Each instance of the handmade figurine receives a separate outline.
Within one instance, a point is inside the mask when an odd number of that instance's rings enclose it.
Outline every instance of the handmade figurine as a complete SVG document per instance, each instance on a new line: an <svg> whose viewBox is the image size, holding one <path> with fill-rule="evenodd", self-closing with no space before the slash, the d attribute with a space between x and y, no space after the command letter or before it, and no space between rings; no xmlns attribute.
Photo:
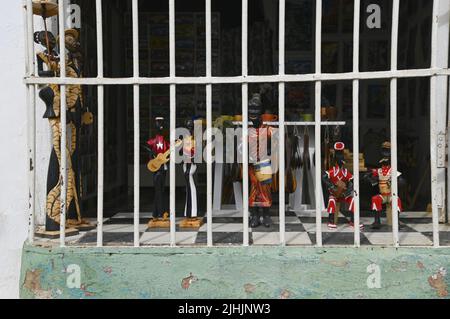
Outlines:
<svg viewBox="0 0 450 319"><path fill-rule="evenodd" d="M390 142L384 142L382 145L382 158L380 161L381 167L377 169L373 169L364 177L371 182L372 186L378 185L379 189L379 194L372 197L371 206L372 209L375 213L374 222L372 225L372 229L379 229L381 226L381 214L383 209L383 205L386 204L388 213L388 223L390 223L389 218L391 211L392 194L391 185L392 179L391 162L391 151L390 153L391 146ZM398 213L402 212L402 204L400 198L398 198ZM402 174L398 171L397 179Z"/></svg>
<svg viewBox="0 0 450 319"><path fill-rule="evenodd" d="M272 177L271 154L271 137L273 132L273 128L264 124L262 120L262 112L263 106L260 94L254 94L252 98L249 102L248 111L248 116L251 123L248 134L249 146L249 178L250 182L249 205L251 213L250 226L255 228L261 225L261 216L262 218L262 224L266 227L272 226L272 220L270 216L270 209L272 205L272 196L271 189Z"/></svg>
<svg viewBox="0 0 450 319"><path fill-rule="evenodd" d="M39 91L39 95L46 105L44 117L48 119L51 127L53 148L51 153L47 181L47 190L45 234L40 234L48 237L57 236L59 231L61 203L60 199L62 180L60 173L61 153L60 149L62 125L69 125L71 134L67 141L67 194L66 203L67 221L66 226L71 227L66 231L66 235L76 234L76 230L87 230L95 227L81 217L79 198L80 183L77 150L77 143L81 124L92 124L92 113L88 112L81 116L83 105L82 90L80 85L66 85L67 123L61 123L60 112L61 114L60 91L59 85L49 84ZM57 41L50 32L43 31L35 33L34 38L35 42L45 47L44 51L37 54L39 76L46 77L59 76L60 71L59 58L54 49ZM78 42L78 33L75 29L65 30L65 39L67 48L69 52L68 56L63 55L66 60L66 76L77 78L82 77L80 60L81 55L80 46Z"/></svg>
<svg viewBox="0 0 450 319"><path fill-rule="evenodd" d="M194 176L198 167L194 162L194 158L196 150L196 145L194 135L194 120L188 119L185 124L191 135L183 137L183 158L184 156L183 170L186 183L186 199L184 215L185 219L180 223L180 227L185 228L199 228L203 223L203 218L198 217L198 203L196 182Z"/></svg>
<svg viewBox="0 0 450 319"><path fill-rule="evenodd" d="M93 224L82 218L80 207L81 180L80 176L81 170L79 159L78 144L81 129L83 125L91 125L93 122L93 116L84 103L83 93L81 85L69 85L67 88L67 105L68 109L67 118L71 132L69 165L70 166L69 176L74 179L69 181L70 192L73 193L74 202L73 206L68 205L68 217L67 221L70 226L81 230L85 230L94 228ZM67 77L82 78L83 56L79 39L79 32L74 29L69 29L65 31L65 45L68 52L66 59L66 73Z"/></svg>
<svg viewBox="0 0 450 319"><path fill-rule="evenodd" d="M354 217L353 180L353 175L345 167L344 154L345 144L341 142L334 143L334 152L335 166L326 171L322 178L323 182L327 186L329 193L327 211L329 215L328 220L328 229L336 229L337 227L336 223L338 219L340 203L348 204L348 209L351 213L351 217L350 226L354 227ZM358 226L363 229L363 223Z"/></svg>
<svg viewBox="0 0 450 319"><path fill-rule="evenodd" d="M154 203L153 218L149 223L149 227L168 227L168 213L164 206L165 204L165 183L167 171L168 169L167 164L170 153L170 144L163 135L164 127L164 117L156 117L155 122L156 134L147 141L147 145L145 147L148 151L152 159L148 164L148 169L153 172L154 196Z"/></svg>

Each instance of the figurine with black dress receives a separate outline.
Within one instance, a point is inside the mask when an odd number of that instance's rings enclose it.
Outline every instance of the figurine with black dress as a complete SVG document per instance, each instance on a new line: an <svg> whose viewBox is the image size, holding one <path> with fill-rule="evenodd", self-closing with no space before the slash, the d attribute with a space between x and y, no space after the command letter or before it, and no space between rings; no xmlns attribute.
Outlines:
<svg viewBox="0 0 450 319"><path fill-rule="evenodd" d="M184 214L184 218L180 223L180 228L198 228L202 226L204 218L198 217L198 201L197 186L195 178L195 174L197 170L197 165L194 161L196 150L196 143L194 133L195 121L192 119L187 119L185 125L189 132L189 136L184 136L183 141L183 169L186 186L186 198Z"/></svg>

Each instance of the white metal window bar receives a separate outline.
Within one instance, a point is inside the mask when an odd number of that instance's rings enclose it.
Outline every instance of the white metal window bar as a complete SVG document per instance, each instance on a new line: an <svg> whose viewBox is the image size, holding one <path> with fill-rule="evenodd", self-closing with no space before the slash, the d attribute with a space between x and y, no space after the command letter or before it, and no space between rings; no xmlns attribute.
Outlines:
<svg viewBox="0 0 450 319"><path fill-rule="evenodd" d="M26 5L26 41L27 49L26 76L24 81L28 89L28 149L30 165L29 174L29 242L33 242L35 226L35 160L36 144L35 125L36 117L35 110L37 86L41 84L60 84L61 104L61 123L66 123L66 86L76 84L98 86L98 213L97 246L103 246L104 137L104 85L133 85L134 151L134 246L139 246L139 101L139 85L166 84L170 86L170 246L176 246L175 194L175 139L176 117L176 84L206 84L207 151L207 245L212 247L212 146L212 84L237 84L242 85L243 147L243 246L249 246L248 162L248 83L278 83L279 95L279 152L280 185L284 185L284 136L285 126L294 123L285 121L285 82L315 82L315 122L302 122L294 125L314 125L316 137L315 141L316 213L316 246L322 246L321 216L322 208L320 204L321 181L320 144L321 126L333 124L329 122L321 122L321 104L322 82L352 80L353 88L353 153L359 153L359 80L389 79L391 87L390 94L391 106L390 113L392 156L392 176L397 177L397 82L399 78L430 77L431 164L433 240L434 246L439 248L439 220L437 199L436 162L436 145L437 131L436 127L437 83L439 77L449 77L450 69L438 66L438 31L441 14L440 0L434 0L433 5L431 60L431 68L401 70L397 68L398 34L400 0L393 0L391 47L391 67L389 71L359 72L360 0L354 0L353 71L349 73L337 73L329 74L321 72L321 46L322 0L316 0L315 73L289 75L285 74L285 0L279 0L279 75L252 76L248 74L248 0L242 0L242 76L226 77L212 77L211 46L211 0L205 0L206 36L206 77L177 77L175 73L175 0L169 0L169 56L170 73L169 77L139 77L139 45L138 0L132 0L133 38L133 78L105 78L103 71L103 47L102 0L96 0L98 77L94 78L70 78L66 77L65 44L64 37L60 37L60 47L61 57L59 78L41 78L36 76L33 34L33 23L32 0L24 0ZM61 124L61 164L60 169L63 180L61 191L61 209L60 246L65 247L65 235L67 176L66 126ZM392 181L393 239L394 246L399 246L398 221L398 181L394 177ZM359 225L360 218L359 169L358 156L353 156L354 184L355 225ZM280 187L279 198L280 244L285 246L285 187ZM60 34L64 34L67 0L58 0ZM360 246L360 228L355 226L354 237L355 246ZM445 23L449 23L447 15Z"/></svg>
<svg viewBox="0 0 450 319"><path fill-rule="evenodd" d="M391 198L392 212L392 225L393 245L397 248L399 245L399 237L398 230L399 232L398 203L398 181L397 177L398 173L397 162L397 78L391 78L390 87L390 117L391 139L391 173L393 177L391 180L391 190L392 194ZM392 21L391 53L391 70L393 71L397 70L398 35L399 21L399 6L400 0L393 0Z"/></svg>
<svg viewBox="0 0 450 319"><path fill-rule="evenodd" d="M66 97L66 85L60 85L60 103L61 109L60 113L61 121L61 158L60 169L62 177L61 193L60 204L61 202L60 235L60 246L64 248L65 244L66 211L67 181L67 128L66 123L67 113L66 109L67 104ZM63 0L58 1L59 19L59 29L61 36L59 37L60 57L60 77L65 79L66 75L65 43L64 31L65 33L65 1Z"/></svg>
<svg viewBox="0 0 450 319"><path fill-rule="evenodd" d="M29 230L28 239L31 244L34 240L35 224L35 194L36 178L35 174L36 156L36 120L35 99L36 85L27 85L27 91L28 95L27 102L29 107L27 109L28 135L27 133L28 143L29 169L28 177L29 193ZM35 73L34 59L33 22L33 14L32 10L26 10L25 16L27 21L25 30L27 50L26 59L27 57L26 66L26 76L31 78ZM26 4L27 8L31 8L31 0L27 0Z"/></svg>
<svg viewBox="0 0 450 319"><path fill-rule="evenodd" d="M278 149L279 157L279 185L282 185L279 189L279 229L280 243L283 247L286 245L285 230L285 177L285 152L284 148L285 144L285 83L280 81L278 86L279 106L279 151ZM279 75L282 76L285 74L285 0L279 0L279 61L278 65Z"/></svg>
<svg viewBox="0 0 450 319"><path fill-rule="evenodd" d="M140 196L140 161L139 157L140 147L139 143L140 139L140 124L139 120L140 116L139 112L140 106L140 89L139 84L133 84L133 102L134 136L134 246L139 247L139 230ZM139 77L139 33L138 10L138 0L132 0L132 21L133 51L133 77Z"/></svg>
<svg viewBox="0 0 450 319"><path fill-rule="evenodd" d="M249 186L248 167L248 83L242 81L242 120L243 124L242 133L242 141L243 149L242 153L243 157L242 163L243 181L242 186L243 184L243 246L249 246L249 194L248 190ZM245 78L248 76L248 0L242 0L242 77Z"/></svg>
<svg viewBox="0 0 450 319"><path fill-rule="evenodd" d="M176 135L175 137L176 123L176 84L170 84L170 246L176 246L176 226L175 203L176 187L175 168L175 143ZM175 79L176 75L175 50L175 0L169 0L169 63L170 77Z"/></svg>
<svg viewBox="0 0 450 319"><path fill-rule="evenodd" d="M322 172L321 165L321 86L322 82L318 79L315 83L315 157L315 183L316 227L316 246L321 247L322 245L322 218L321 183ZM317 76L321 74L321 56L322 36L321 32L322 28L322 0L316 0L316 18L315 41L315 68Z"/></svg>
<svg viewBox="0 0 450 319"><path fill-rule="evenodd" d="M358 226L360 223L360 209L359 190L360 186L359 169L359 159L357 156L353 156L353 174L354 192L353 196L354 200L354 226L354 243L356 247L360 247L360 229ZM359 84L359 80L355 79L352 83L353 87L352 98L353 136L353 154L359 154ZM359 73L359 47L360 25L360 0L354 0L354 18L353 41L353 73Z"/></svg>
<svg viewBox="0 0 450 319"><path fill-rule="evenodd" d="M103 203L104 181L104 86L99 84L97 89L98 93L98 120L98 162L97 171L98 175L97 180L97 245L99 247L103 246ZM103 40L102 36L103 32L102 17L102 0L96 0L96 18L97 40L97 56L98 78L103 78Z"/></svg>

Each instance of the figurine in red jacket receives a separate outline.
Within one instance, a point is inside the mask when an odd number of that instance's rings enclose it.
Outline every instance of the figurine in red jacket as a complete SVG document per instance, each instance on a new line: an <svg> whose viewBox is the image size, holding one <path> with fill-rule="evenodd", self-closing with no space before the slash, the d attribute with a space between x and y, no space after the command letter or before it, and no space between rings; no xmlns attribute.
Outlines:
<svg viewBox="0 0 450 319"><path fill-rule="evenodd" d="M347 204L348 209L351 213L351 217L350 226L354 227L354 217L353 180L353 174L345 167L344 154L345 144L341 142L337 142L334 146L335 156L335 166L326 171L322 178L329 191L329 195L327 211L329 215L328 224L328 229L336 229L337 227L334 220L334 215L340 212L336 212L338 202ZM358 226L363 229L363 223Z"/></svg>
<svg viewBox="0 0 450 319"><path fill-rule="evenodd" d="M161 218L166 211L164 208L165 202L165 184L167 169L167 164L164 164L158 171L154 173L153 178L155 192L153 217L155 219ZM145 147L150 154L151 158L154 158L158 156L158 154L164 153L170 149L170 143L166 139L163 134L164 126L164 117L156 117L155 122L156 134L146 142L146 147Z"/></svg>

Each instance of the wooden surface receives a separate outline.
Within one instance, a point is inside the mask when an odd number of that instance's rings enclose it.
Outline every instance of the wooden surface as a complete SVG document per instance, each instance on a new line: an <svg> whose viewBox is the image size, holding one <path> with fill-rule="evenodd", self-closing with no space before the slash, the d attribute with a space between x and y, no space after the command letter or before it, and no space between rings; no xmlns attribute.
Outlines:
<svg viewBox="0 0 450 319"><path fill-rule="evenodd" d="M183 219L180 223L180 227L183 228L199 228L204 224L203 219L204 218L198 217L196 218L189 218Z"/></svg>
<svg viewBox="0 0 450 319"><path fill-rule="evenodd" d="M41 228L43 229L40 229L35 232L35 236L38 237L42 238L55 239L60 238L60 231L45 231L45 229ZM65 235L66 237L75 236L79 234L79 230L78 230L74 228L66 228L65 233Z"/></svg>

